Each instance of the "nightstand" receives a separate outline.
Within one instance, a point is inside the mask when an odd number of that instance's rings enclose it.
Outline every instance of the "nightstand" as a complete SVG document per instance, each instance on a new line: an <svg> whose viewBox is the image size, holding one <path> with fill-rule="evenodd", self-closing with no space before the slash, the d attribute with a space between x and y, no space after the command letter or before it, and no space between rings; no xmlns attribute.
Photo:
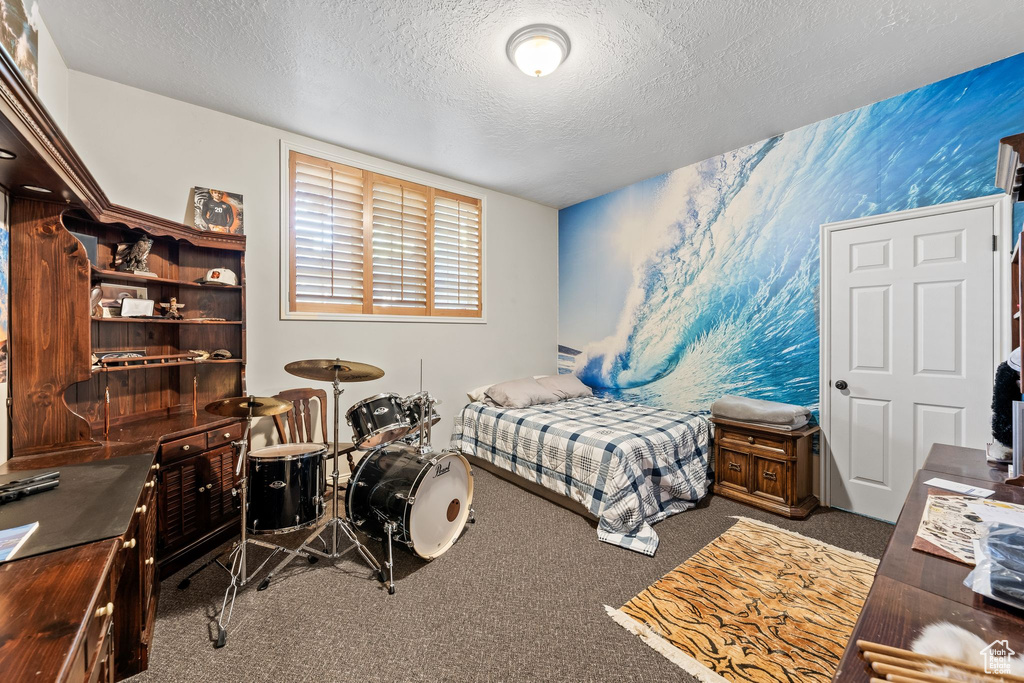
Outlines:
<svg viewBox="0 0 1024 683"><path fill-rule="evenodd" d="M809 425L797 430L789 431L718 418L710 418L715 427L714 446L715 478L714 493L792 518L803 519L818 505L818 499L813 495L812 468L813 435L820 431L818 425Z"/></svg>

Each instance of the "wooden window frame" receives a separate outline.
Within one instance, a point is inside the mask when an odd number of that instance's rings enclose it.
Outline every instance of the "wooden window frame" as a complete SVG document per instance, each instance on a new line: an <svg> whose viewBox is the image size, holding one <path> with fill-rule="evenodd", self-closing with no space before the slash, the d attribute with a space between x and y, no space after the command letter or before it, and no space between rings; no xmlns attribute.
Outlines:
<svg viewBox="0 0 1024 683"><path fill-rule="evenodd" d="M426 174L382 165L362 156L349 156L301 146L281 140L281 274L281 319L320 320L486 323L485 253L486 249L486 198L469 188L455 187ZM363 173L363 305L327 304L297 302L295 294L296 256L294 222L295 180L295 163L298 156L307 156L311 160ZM372 261L373 185L375 179L422 192L427 196L427 279L426 308L373 305ZM434 217L436 196L478 205L479 211L479 233L480 245L477 263L479 271L479 305L477 309L434 309Z"/></svg>

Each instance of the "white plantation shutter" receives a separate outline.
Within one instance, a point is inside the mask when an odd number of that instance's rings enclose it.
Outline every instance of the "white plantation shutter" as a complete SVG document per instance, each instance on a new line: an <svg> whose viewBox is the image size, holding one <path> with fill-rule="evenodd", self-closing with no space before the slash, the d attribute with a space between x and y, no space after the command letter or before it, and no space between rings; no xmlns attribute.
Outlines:
<svg viewBox="0 0 1024 683"><path fill-rule="evenodd" d="M405 183L374 174L372 197L372 264L373 304L375 309L409 309L413 313L426 313L428 297L428 188Z"/></svg>
<svg viewBox="0 0 1024 683"><path fill-rule="evenodd" d="M300 313L482 317L482 276L481 269L482 201L292 151L289 155L290 210L289 231L290 256L289 311Z"/></svg>
<svg viewBox="0 0 1024 683"><path fill-rule="evenodd" d="M292 300L295 310L341 310L362 311L364 299L364 175L361 170L299 154L293 153L291 235L293 254Z"/></svg>
<svg viewBox="0 0 1024 683"><path fill-rule="evenodd" d="M434 308L447 314L479 314L481 305L481 229L480 204L478 200L436 191L434 201L433 248Z"/></svg>

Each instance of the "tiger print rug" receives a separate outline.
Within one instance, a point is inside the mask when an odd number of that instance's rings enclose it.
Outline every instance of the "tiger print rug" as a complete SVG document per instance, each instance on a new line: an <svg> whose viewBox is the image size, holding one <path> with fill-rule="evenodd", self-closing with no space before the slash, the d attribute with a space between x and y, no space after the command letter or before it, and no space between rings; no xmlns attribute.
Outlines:
<svg viewBox="0 0 1024 683"><path fill-rule="evenodd" d="M605 606L613 619L703 683L727 681L774 682L831 681L868 593L878 564L877 560L751 519L739 517L737 523L707 546L617 610Z"/></svg>

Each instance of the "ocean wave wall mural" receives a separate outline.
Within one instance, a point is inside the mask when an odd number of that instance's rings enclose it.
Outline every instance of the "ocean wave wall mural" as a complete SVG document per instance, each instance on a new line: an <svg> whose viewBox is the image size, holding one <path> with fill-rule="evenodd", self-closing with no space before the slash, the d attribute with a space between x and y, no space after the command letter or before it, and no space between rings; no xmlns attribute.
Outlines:
<svg viewBox="0 0 1024 683"><path fill-rule="evenodd" d="M820 224L993 194L998 139L1024 130L1024 58L1022 54L644 181L559 211L559 372L572 372L604 395L684 410L706 409L717 396L732 393L811 406L818 406L819 331L818 327L819 235Z"/></svg>

